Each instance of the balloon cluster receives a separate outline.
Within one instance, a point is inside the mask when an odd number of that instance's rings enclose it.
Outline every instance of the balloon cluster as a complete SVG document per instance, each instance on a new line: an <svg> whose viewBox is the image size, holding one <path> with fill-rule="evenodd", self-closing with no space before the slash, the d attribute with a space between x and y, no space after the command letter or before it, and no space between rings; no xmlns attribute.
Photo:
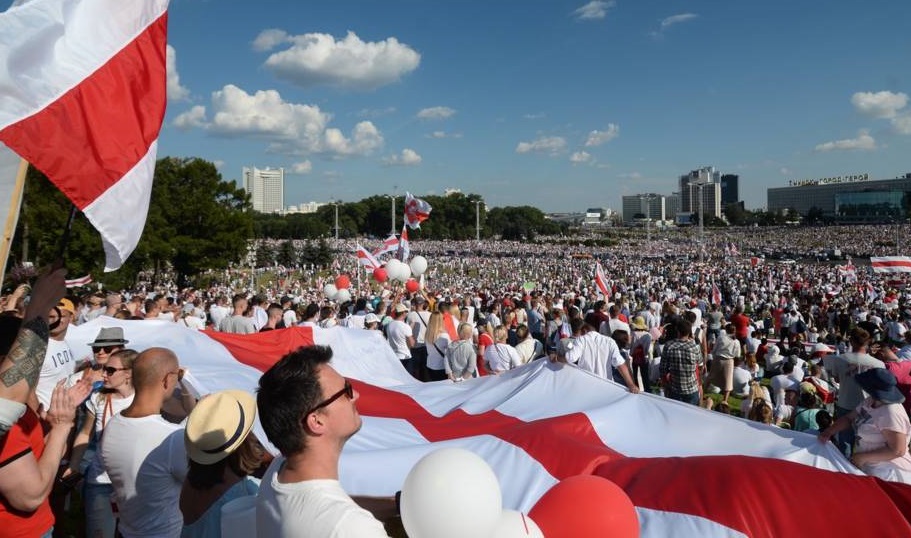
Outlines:
<svg viewBox="0 0 911 538"><path fill-rule="evenodd" d="M405 263L395 258L388 260L384 266L374 269L373 274L373 279L380 284L390 279L396 282L404 283L407 291L411 293L415 293L421 289L421 285L418 279L412 277L419 277L426 272L428 265L427 260L421 256L415 256L409 263Z"/></svg>
<svg viewBox="0 0 911 538"><path fill-rule="evenodd" d="M501 492L496 475L483 459L468 450L457 448L443 448L425 456L409 471L402 489L400 510L405 530L410 538L459 538L468 537L489 538L554 537L592 538L605 536L632 538L639 536L639 523L635 507L622 489L607 479L591 475L574 476L557 483L540 498L528 515L502 508Z"/></svg>
<svg viewBox="0 0 911 538"><path fill-rule="evenodd" d="M323 293L328 299L338 301L340 304L351 300L351 295L349 289L351 284L350 279L347 275L342 274L336 277L334 283L326 284L323 288Z"/></svg>

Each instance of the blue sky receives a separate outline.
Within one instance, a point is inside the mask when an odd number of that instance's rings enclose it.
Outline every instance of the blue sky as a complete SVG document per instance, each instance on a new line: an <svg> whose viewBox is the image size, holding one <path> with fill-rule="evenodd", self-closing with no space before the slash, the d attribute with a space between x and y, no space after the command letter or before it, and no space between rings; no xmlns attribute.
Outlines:
<svg viewBox="0 0 911 538"><path fill-rule="evenodd" d="M449 188L481 194L491 206L532 205L547 211L580 211L597 205L619 209L621 195L648 192L671 193L680 174L705 165L740 175L741 195L749 209L766 206L766 188L786 185L788 180L865 173L879 179L911 172L911 32L911 2L678 1L412 0L261 1L248 3L207 0L172 0L169 15L169 102L158 155L200 157L216 163L225 180L239 179L242 166L286 168L285 205L334 199L353 201L375 194L440 194Z"/></svg>

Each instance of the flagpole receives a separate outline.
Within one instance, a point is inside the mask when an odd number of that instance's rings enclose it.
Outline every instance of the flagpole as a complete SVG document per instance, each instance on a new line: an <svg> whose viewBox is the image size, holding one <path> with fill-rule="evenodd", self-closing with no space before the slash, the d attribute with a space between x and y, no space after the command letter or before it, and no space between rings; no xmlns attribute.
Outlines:
<svg viewBox="0 0 911 538"><path fill-rule="evenodd" d="M78 210L75 205L71 205L71 207L69 215L59 243L57 260L63 260L66 249L70 238L73 221Z"/></svg>
<svg viewBox="0 0 911 538"><path fill-rule="evenodd" d="M9 255L17 224L24 190L24 182L26 177L29 164L25 159L21 159L17 172L15 181L11 195L9 209L6 220L5 228L0 249L0 284L2 284L5 274L5 270L9 259Z"/></svg>

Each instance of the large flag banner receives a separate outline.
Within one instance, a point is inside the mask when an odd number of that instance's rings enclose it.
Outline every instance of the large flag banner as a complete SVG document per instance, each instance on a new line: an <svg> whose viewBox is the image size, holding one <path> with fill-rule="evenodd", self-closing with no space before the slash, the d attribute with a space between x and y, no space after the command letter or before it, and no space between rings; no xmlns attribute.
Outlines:
<svg viewBox="0 0 911 538"><path fill-rule="evenodd" d="M145 225L153 179L159 133L165 112L166 82L167 0L36 0L15 5L0 15L0 94L0 140L42 172L82 211L101 235L106 257L105 271L118 269L137 245Z"/></svg>
<svg viewBox="0 0 911 538"><path fill-rule="evenodd" d="M875 273L907 273L911 272L911 257L901 256L887 256L883 257L870 257L871 265Z"/></svg>
<svg viewBox="0 0 911 538"><path fill-rule="evenodd" d="M408 192L406 192L405 200L404 213L405 224L413 229L420 228L420 223L428 218L432 208L426 201L414 197Z"/></svg>
<svg viewBox="0 0 911 538"><path fill-rule="evenodd" d="M720 290L716 283L715 284L714 279L712 283L711 297L711 301L713 305L720 305L722 300L722 295Z"/></svg>
<svg viewBox="0 0 911 538"><path fill-rule="evenodd" d="M373 256L378 256L389 253L394 253L398 250L399 246L399 239L394 235L396 234L392 234L384 241L382 246L376 250L372 252Z"/></svg>
<svg viewBox="0 0 911 538"><path fill-rule="evenodd" d="M368 272L372 272L375 269L380 267L381 263L367 250L359 244L358 244L355 252L359 265L363 266Z"/></svg>
<svg viewBox="0 0 911 538"><path fill-rule="evenodd" d="M595 269L595 283L601 293L606 299L610 299L611 295L607 280L602 268L600 262L597 262Z"/></svg>
<svg viewBox="0 0 911 538"><path fill-rule="evenodd" d="M829 443L820 443L815 436L753 422L649 394L631 394L622 386L574 367L537 360L505 373L461 382L421 383L408 375L379 332L348 328L291 328L250 335L200 332L167 321L129 321L103 317L70 329L66 340L78 356L85 355L101 327L121 326L135 350L163 344L173 349L190 373L187 378L200 394L231 388L254 391L260 375L285 353L307 344L331 345L334 355L332 366L351 381L359 394L358 404L364 427L346 444L340 460L340 482L352 495L389 496L400 490L409 471L422 456L442 447L462 447L479 455L491 466L501 486L504 508L527 513L547 490L565 477L594 473L618 484L635 504L643 536L767 537L829 535L836 528L838 536L868 536L873 524L885 536L911 536L911 487L863 476ZM719 488L736 483L736 494L719 495ZM813 506L793 518L795 506ZM254 429L264 440L261 427Z"/></svg>

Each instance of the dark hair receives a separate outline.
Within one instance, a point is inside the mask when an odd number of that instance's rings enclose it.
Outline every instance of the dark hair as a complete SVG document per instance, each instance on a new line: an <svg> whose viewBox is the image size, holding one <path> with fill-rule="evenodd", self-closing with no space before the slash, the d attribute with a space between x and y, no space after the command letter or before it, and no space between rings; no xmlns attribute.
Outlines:
<svg viewBox="0 0 911 538"><path fill-rule="evenodd" d="M528 335L529 331L527 325L523 324L519 324L516 329L516 338L520 341L525 340Z"/></svg>
<svg viewBox="0 0 911 538"><path fill-rule="evenodd" d="M689 319L681 318L676 321L675 325L676 331L676 337L679 338L687 337L692 335L692 323Z"/></svg>
<svg viewBox="0 0 911 538"><path fill-rule="evenodd" d="M308 319L312 318L318 314L320 310L320 308L318 304L311 302L306 307L304 313L304 319Z"/></svg>
<svg viewBox="0 0 911 538"><path fill-rule="evenodd" d="M827 410L824 409L817 412L815 419L819 430L822 431L830 426L832 422L832 417Z"/></svg>
<svg viewBox="0 0 911 538"><path fill-rule="evenodd" d="M190 486L198 490L206 490L224 482L224 469L229 466L233 473L241 477L248 476L257 470L263 461L265 450L251 431L244 441L231 453L226 457L212 464L204 465L189 459L186 479Z"/></svg>
<svg viewBox="0 0 911 538"><path fill-rule="evenodd" d="M303 414L317 405L322 397L322 389L319 381L318 368L332 360L332 351L330 347L313 345L300 348L284 356L260 377L257 395L257 404L260 421L268 439L283 455L287 456L301 452L305 446L305 434L302 424Z"/></svg>

